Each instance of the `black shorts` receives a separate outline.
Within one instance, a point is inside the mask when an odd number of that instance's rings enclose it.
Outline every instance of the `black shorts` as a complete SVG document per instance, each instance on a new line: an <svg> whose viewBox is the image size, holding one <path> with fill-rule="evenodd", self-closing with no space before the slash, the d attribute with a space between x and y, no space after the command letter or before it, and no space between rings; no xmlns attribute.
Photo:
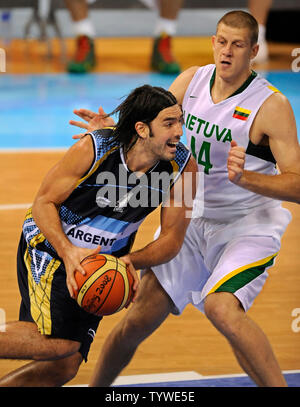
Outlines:
<svg viewBox="0 0 300 407"><path fill-rule="evenodd" d="M19 321L28 321L36 323L38 329L41 334L53 337L76 341L81 343L80 352L86 362L87 356L97 330L99 323L102 318L95 316L84 311L70 295L66 283L66 273L64 265L60 259L54 257L45 250L44 244L37 244L35 248L28 246L22 233L20 240L17 257L17 270L19 287L22 299L20 308Z"/></svg>

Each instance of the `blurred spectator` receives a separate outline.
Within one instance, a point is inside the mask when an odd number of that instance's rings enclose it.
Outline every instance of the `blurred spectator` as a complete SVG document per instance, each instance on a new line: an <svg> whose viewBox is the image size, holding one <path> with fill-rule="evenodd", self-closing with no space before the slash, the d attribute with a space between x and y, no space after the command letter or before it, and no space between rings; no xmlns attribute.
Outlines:
<svg viewBox="0 0 300 407"><path fill-rule="evenodd" d="M172 50L172 38L176 32L178 15L184 0L140 0L147 6L158 11L158 15L154 30L154 39L151 60L151 68L156 71L164 73L176 74L180 72L180 67L173 55ZM66 6L69 10L73 22L74 32L76 39L76 50L74 58L68 65L68 71L74 73L83 73L88 72L94 68L96 64L96 59L94 42L95 30L88 13L88 4L94 0L64 0Z"/></svg>
<svg viewBox="0 0 300 407"><path fill-rule="evenodd" d="M74 58L67 66L68 71L74 73L83 73L88 72L94 68L96 64L96 59L94 45L95 30L91 20L88 14L88 2L85 0L64 0L66 6L69 10L73 23L73 28L76 39L76 50Z"/></svg>
<svg viewBox="0 0 300 407"><path fill-rule="evenodd" d="M258 36L259 52L253 62L260 63L265 63L268 59L268 47L266 39L266 25L269 12L272 6L273 0L248 0L248 8L250 13L255 17L258 22L259 26L259 38Z"/></svg>

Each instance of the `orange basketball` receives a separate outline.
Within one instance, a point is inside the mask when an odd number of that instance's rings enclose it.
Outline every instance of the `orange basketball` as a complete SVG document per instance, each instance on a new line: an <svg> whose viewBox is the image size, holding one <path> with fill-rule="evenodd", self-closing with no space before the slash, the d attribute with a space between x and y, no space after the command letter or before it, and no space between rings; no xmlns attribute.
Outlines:
<svg viewBox="0 0 300 407"><path fill-rule="evenodd" d="M105 254L97 254L85 258L81 263L86 273L84 277L78 270L75 274L75 278L78 288L75 298L78 304L86 311L98 316L111 315L121 310L130 303L133 295L133 278L123 261L114 256Z"/></svg>

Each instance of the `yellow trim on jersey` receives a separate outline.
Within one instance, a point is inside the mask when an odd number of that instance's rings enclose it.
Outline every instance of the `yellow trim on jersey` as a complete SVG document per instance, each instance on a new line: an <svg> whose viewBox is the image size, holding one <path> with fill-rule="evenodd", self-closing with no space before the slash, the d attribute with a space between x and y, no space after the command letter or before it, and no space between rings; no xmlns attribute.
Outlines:
<svg viewBox="0 0 300 407"><path fill-rule="evenodd" d="M179 172L180 174L179 166L175 160L170 161L171 164L173 169L172 176L173 174L173 182L174 182L178 174Z"/></svg>
<svg viewBox="0 0 300 407"><path fill-rule="evenodd" d="M53 279L55 271L57 270L61 263L60 261L53 258L48 265L44 274L42 275L38 284L35 281L32 275L31 268L32 260L27 247L24 255L24 259L28 273L28 285L30 301L31 308L30 306L31 315L38 327L39 332L44 335L51 335L52 329L52 325L50 304L50 300L52 284Z"/></svg>
<svg viewBox="0 0 300 407"><path fill-rule="evenodd" d="M30 246L34 248L40 243L41 243L45 240L45 236L41 233L39 233L30 240Z"/></svg>
<svg viewBox="0 0 300 407"><path fill-rule="evenodd" d="M173 168L173 173L175 173L179 172L179 166L176 162L175 160L171 160L171 164Z"/></svg>
<svg viewBox="0 0 300 407"><path fill-rule="evenodd" d="M173 169L172 174L169 174L173 177L170 180L170 188L172 187L180 174L181 174L179 170L179 165L175 162L177 161L173 160L169 162L171 163Z"/></svg>
<svg viewBox="0 0 300 407"><path fill-rule="evenodd" d="M25 220L27 220L32 217L32 207L28 208L28 209L25 216Z"/></svg>
<svg viewBox="0 0 300 407"><path fill-rule="evenodd" d="M268 88L276 93L281 93L277 88L271 85L269 85Z"/></svg>
<svg viewBox="0 0 300 407"><path fill-rule="evenodd" d="M37 246L37 245L45 240L45 236L41 233L39 233L33 237L30 241L29 245L33 247L33 248ZM29 219L33 219L32 214L32 207L30 207L27 211L25 217L25 221Z"/></svg>
<svg viewBox="0 0 300 407"><path fill-rule="evenodd" d="M89 171L87 175L80 179L79 180L76 185L74 189L76 188L89 177L93 174L107 157L110 154L115 150L119 148L119 146L115 146L105 153L97 162L93 168Z"/></svg>
<svg viewBox="0 0 300 407"><path fill-rule="evenodd" d="M233 271L225 276L209 291L207 295L208 295L214 292L223 284L231 278L240 273L250 268L251 268L263 265L263 264L267 263L275 257L277 256L278 252L277 253L255 262L241 267Z"/></svg>

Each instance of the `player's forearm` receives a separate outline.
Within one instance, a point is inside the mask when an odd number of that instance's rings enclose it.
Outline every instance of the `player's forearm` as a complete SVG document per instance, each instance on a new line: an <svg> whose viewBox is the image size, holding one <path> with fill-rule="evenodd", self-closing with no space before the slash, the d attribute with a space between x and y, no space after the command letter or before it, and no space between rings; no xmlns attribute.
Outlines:
<svg viewBox="0 0 300 407"><path fill-rule="evenodd" d="M36 199L33 205L32 210L33 217L38 227L46 238L54 248L60 257L63 258L65 252L71 245L71 243L64 232L62 228L60 219L58 214L58 210L54 203L50 202L45 202L40 199Z"/></svg>
<svg viewBox="0 0 300 407"><path fill-rule="evenodd" d="M143 248L134 252L130 253L130 258L136 270L147 268L168 262L177 255L181 247L183 239L180 238L176 239L175 236L170 236L166 235L160 237Z"/></svg>
<svg viewBox="0 0 300 407"><path fill-rule="evenodd" d="M300 175L295 173L286 173L275 175L267 175L245 170L242 176L239 181L238 185L253 192L275 199L293 202L300 203Z"/></svg>

